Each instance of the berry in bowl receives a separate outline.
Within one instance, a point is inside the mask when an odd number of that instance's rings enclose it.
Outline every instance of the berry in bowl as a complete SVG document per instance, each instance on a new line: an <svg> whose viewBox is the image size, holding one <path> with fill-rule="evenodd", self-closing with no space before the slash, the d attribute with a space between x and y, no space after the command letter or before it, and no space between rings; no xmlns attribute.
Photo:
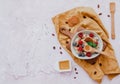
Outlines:
<svg viewBox="0 0 120 84"><path fill-rule="evenodd" d="M71 43L71 50L74 56L75 56L80 59L91 59L96 57L100 54L96 52L91 52L85 50L90 47L86 47L89 46L94 49L101 51L102 51L103 45L102 39L101 38L96 32L89 30L83 30L78 32L73 36Z"/></svg>

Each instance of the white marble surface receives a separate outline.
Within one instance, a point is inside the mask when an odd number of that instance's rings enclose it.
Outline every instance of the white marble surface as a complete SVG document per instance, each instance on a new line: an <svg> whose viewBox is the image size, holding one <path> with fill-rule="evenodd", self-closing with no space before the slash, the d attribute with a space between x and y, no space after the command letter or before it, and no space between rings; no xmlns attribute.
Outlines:
<svg viewBox="0 0 120 84"><path fill-rule="evenodd" d="M80 6L89 6L94 8L97 13L103 12L102 13L100 17L105 26L109 33L110 35L110 18L106 16L109 14L109 4L110 0L0 0L0 84L89 84L97 84L96 82L92 80L84 70L76 64L74 62L70 57L63 49L59 49L60 45L56 37L56 35L52 37L52 33L56 34L55 33L55 29L53 24L50 18L60 13L70 9L73 8ZM116 2L115 24L116 32L116 40L110 40L115 50L115 53L119 63L120 64L120 32L119 23L120 25L120 0L112 0ZM56 71L55 72L54 66L55 62L61 59L70 59L72 63L72 71L68 73L60 73ZM120 82L120 76L118 76L112 80L111 81L105 76L103 79L102 84L119 84ZM75 74L74 68L76 67L79 74ZM97 5L100 4L100 8L98 10ZM57 47L55 48L57 49L53 50L53 46ZM62 50L63 54L59 54ZM73 78L76 77L76 79Z"/></svg>

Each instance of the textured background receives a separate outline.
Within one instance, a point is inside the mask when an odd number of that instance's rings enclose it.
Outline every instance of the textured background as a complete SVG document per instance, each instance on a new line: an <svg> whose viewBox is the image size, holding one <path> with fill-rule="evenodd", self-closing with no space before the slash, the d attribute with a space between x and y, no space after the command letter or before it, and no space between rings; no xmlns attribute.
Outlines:
<svg viewBox="0 0 120 84"><path fill-rule="evenodd" d="M101 13L100 17L110 35L110 17L107 17L107 15L110 15L109 8L109 4L110 0L0 0L0 84L89 84L97 84L96 82L92 80L84 70L76 64L73 61L67 53L62 49L60 49L60 45L56 37L55 30L54 26L51 20L52 17L60 13L73 8L80 6L88 6L93 8L98 14ZM119 63L120 64L120 32L119 23L120 25L120 1L118 0L112 0L116 2L115 24L116 32L116 40L111 40L110 38L111 45L112 43L114 50L115 48L115 53ZM61 73L57 72L54 68L55 62L62 59L70 59L72 63L72 71L68 73ZM105 76L103 79L102 84L119 84L120 82L120 76L118 76L112 80L111 81ZM73 69L77 67L77 70L78 74L74 74L77 72ZM100 8L97 7L98 3L100 6ZM55 51L53 48L55 45ZM59 53L62 52L62 54ZM76 79L73 78L76 77Z"/></svg>

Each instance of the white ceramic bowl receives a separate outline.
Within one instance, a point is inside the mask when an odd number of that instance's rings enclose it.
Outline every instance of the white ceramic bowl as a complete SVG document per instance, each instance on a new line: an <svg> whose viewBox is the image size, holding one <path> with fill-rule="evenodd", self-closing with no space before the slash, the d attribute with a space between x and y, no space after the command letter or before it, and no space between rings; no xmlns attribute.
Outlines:
<svg viewBox="0 0 120 84"><path fill-rule="evenodd" d="M84 30L77 32L73 37L71 41L71 50L74 56L80 59L84 59L85 60L94 58L98 56L99 54L100 53L95 54L91 54L93 55L89 57L87 56L81 57L83 56L80 57L76 51L73 45L73 43L74 43L76 38L78 38L78 34L81 33L85 33L90 34L88 33L93 33L95 36L96 37L98 38L98 50L101 51L102 51L103 47L103 42L101 38L96 32L89 30Z"/></svg>

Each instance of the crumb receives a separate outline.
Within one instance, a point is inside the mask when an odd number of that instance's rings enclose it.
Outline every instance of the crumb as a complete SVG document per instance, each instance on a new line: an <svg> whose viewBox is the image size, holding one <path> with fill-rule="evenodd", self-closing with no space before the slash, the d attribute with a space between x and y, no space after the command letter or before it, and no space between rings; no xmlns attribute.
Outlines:
<svg viewBox="0 0 120 84"><path fill-rule="evenodd" d="M61 54L63 54L61 50L60 53Z"/></svg>
<svg viewBox="0 0 120 84"><path fill-rule="evenodd" d="M101 62L100 64L99 62L99 66L102 66Z"/></svg>
<svg viewBox="0 0 120 84"><path fill-rule="evenodd" d="M66 45L67 44L70 42L66 41Z"/></svg>
<svg viewBox="0 0 120 84"><path fill-rule="evenodd" d="M67 24L68 24L68 22L64 22Z"/></svg>
<svg viewBox="0 0 120 84"><path fill-rule="evenodd" d="M102 15L102 13L97 14L100 15Z"/></svg>
<svg viewBox="0 0 120 84"><path fill-rule="evenodd" d="M110 15L107 15L107 17L110 17Z"/></svg>
<svg viewBox="0 0 120 84"><path fill-rule="evenodd" d="M100 5L98 3L97 8L100 8Z"/></svg>
<svg viewBox="0 0 120 84"><path fill-rule="evenodd" d="M95 75L98 73L95 71L94 74Z"/></svg>
<svg viewBox="0 0 120 84"><path fill-rule="evenodd" d="M77 71L77 68L74 68L75 71Z"/></svg>
<svg viewBox="0 0 120 84"><path fill-rule="evenodd" d="M73 78L76 79L76 77Z"/></svg>
<svg viewBox="0 0 120 84"><path fill-rule="evenodd" d="M53 47L54 51L56 48L54 45Z"/></svg>
<svg viewBox="0 0 120 84"><path fill-rule="evenodd" d="M75 73L78 74L78 72Z"/></svg>
<svg viewBox="0 0 120 84"><path fill-rule="evenodd" d="M68 30L71 31L71 29Z"/></svg>
<svg viewBox="0 0 120 84"><path fill-rule="evenodd" d="M54 36L56 35L52 33L52 36Z"/></svg>
<svg viewBox="0 0 120 84"><path fill-rule="evenodd" d="M59 49L62 49L60 46Z"/></svg>
<svg viewBox="0 0 120 84"><path fill-rule="evenodd" d="M83 18L86 18L86 16L83 16Z"/></svg>

